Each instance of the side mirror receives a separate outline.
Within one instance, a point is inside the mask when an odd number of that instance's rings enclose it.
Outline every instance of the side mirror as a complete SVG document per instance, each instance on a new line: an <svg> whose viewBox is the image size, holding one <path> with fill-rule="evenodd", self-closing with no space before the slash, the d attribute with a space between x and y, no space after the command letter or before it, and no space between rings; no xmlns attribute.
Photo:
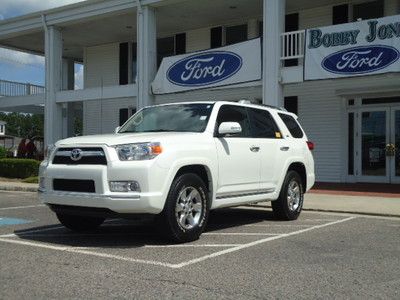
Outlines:
<svg viewBox="0 0 400 300"><path fill-rule="evenodd" d="M224 122L219 125L218 132L219 135L222 136L230 134L237 134L242 132L242 129L239 123L235 122Z"/></svg>
<svg viewBox="0 0 400 300"><path fill-rule="evenodd" d="M117 132L119 131L121 127L119 126L115 128L115 133L119 133Z"/></svg>

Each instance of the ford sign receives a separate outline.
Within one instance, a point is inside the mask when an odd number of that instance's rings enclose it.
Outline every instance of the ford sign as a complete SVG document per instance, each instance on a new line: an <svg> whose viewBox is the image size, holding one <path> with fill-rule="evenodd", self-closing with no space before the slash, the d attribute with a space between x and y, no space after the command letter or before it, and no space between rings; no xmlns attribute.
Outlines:
<svg viewBox="0 0 400 300"><path fill-rule="evenodd" d="M232 52L226 51L213 51L200 54L193 55L180 60L173 64L167 71L167 78L171 83L182 86L205 86L219 82L231 77L241 69L242 65L242 58L238 55Z"/></svg>
<svg viewBox="0 0 400 300"><path fill-rule="evenodd" d="M373 72L387 67L397 61L400 57L400 53L397 49L390 46L380 45L372 45L370 46L361 46L339 51L324 58L321 64L326 71L338 74L346 74L350 75L355 74L363 74Z"/></svg>

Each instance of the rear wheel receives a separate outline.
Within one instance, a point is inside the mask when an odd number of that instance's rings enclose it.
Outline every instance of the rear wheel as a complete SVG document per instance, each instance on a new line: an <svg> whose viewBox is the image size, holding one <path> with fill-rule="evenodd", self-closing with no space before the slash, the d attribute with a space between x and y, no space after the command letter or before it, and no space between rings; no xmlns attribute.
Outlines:
<svg viewBox="0 0 400 300"><path fill-rule="evenodd" d="M165 237L170 240L180 243L193 241L198 239L205 227L208 219L209 211L209 205L207 189L201 178L195 174L182 174L174 180L167 198L163 212L158 217L157 226Z"/></svg>
<svg viewBox="0 0 400 300"><path fill-rule="evenodd" d="M301 212L304 200L304 194L302 182L300 175L294 171L289 171L286 176L278 199L271 202L274 214L277 218L285 220L296 220Z"/></svg>
<svg viewBox="0 0 400 300"><path fill-rule="evenodd" d="M72 215L57 213L57 217L61 224L73 231L79 232L93 230L97 228L103 223L105 219L103 218L88 217Z"/></svg>

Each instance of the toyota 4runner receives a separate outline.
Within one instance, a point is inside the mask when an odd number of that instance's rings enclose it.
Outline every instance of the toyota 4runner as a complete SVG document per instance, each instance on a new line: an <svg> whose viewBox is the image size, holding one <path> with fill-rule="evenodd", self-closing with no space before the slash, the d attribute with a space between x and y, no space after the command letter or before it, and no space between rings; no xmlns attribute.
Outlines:
<svg viewBox="0 0 400 300"><path fill-rule="evenodd" d="M147 107L138 112L113 134L76 137L62 140L49 148L45 161L41 164L40 173L39 195L42 202L48 205L56 214L60 222L69 229L76 231L95 229L107 218L118 216L125 217L140 214L154 215L158 227L168 238L178 242L192 241L199 238L206 225L210 210L264 201L271 201L274 214L283 220L294 220L299 216L303 203L303 195L315 184L314 163L312 154L313 144L308 141L294 114L278 108L247 103L221 102L193 102L162 105Z"/></svg>

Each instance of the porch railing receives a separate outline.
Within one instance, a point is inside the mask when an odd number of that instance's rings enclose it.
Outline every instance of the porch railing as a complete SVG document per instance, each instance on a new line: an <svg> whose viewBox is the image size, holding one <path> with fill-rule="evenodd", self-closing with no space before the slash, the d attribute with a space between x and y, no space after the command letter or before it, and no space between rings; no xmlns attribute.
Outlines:
<svg viewBox="0 0 400 300"><path fill-rule="evenodd" d="M27 83L23 83L4 80L0 80L0 96L20 96L33 95L45 93L45 88L42 86Z"/></svg>
<svg viewBox="0 0 400 300"><path fill-rule="evenodd" d="M281 60L297 59L305 57L304 56L304 50L305 34L305 30L298 30L300 31L287 32L282 34L281 37Z"/></svg>

